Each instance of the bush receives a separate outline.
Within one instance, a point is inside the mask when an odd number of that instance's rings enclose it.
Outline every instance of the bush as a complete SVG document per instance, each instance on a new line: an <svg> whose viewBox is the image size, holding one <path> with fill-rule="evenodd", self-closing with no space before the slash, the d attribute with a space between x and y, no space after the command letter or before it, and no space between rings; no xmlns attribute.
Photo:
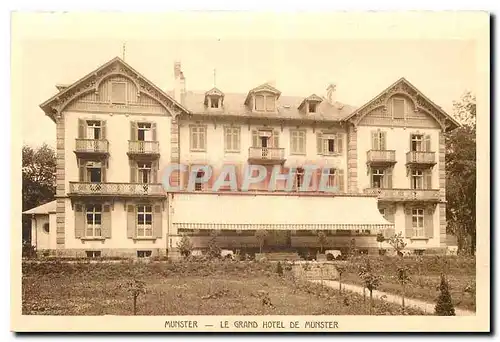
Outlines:
<svg viewBox="0 0 500 342"><path fill-rule="evenodd" d="M280 261L279 263L278 261L277 266L276 272L279 276L283 276L283 268Z"/></svg>
<svg viewBox="0 0 500 342"><path fill-rule="evenodd" d="M435 308L435 315L440 316L455 316L455 311L452 302L451 296L449 292L448 285L444 275L441 275L440 294L437 301Z"/></svg>
<svg viewBox="0 0 500 342"><path fill-rule="evenodd" d="M23 241L22 248L22 257L29 258L35 258L36 256L36 252L35 247L31 245L31 243L27 241Z"/></svg>

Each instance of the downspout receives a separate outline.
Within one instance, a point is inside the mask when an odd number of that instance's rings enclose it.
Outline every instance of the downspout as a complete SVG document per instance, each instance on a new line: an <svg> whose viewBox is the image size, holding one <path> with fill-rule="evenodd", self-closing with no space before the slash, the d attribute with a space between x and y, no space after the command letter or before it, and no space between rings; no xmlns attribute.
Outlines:
<svg viewBox="0 0 500 342"><path fill-rule="evenodd" d="M37 251L38 245L38 231L37 222L35 214L32 214L32 226L34 220L35 230L35 251Z"/></svg>

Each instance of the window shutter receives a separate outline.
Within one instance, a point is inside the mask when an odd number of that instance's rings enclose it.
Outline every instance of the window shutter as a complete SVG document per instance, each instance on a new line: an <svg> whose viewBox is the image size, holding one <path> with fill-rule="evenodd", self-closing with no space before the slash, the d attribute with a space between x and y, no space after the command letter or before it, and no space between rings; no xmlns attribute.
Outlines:
<svg viewBox="0 0 500 342"><path fill-rule="evenodd" d="M290 131L290 153L296 153L298 149L297 144L298 146L298 140L296 131Z"/></svg>
<svg viewBox="0 0 500 342"><path fill-rule="evenodd" d="M384 187L390 189L392 188L392 168L388 168L385 170L384 181Z"/></svg>
<svg viewBox="0 0 500 342"><path fill-rule="evenodd" d="M424 223L425 237L429 238L433 238L433 211L435 211L431 208L427 208L424 212Z"/></svg>
<svg viewBox="0 0 500 342"><path fill-rule="evenodd" d="M252 147L261 147L260 144L260 140L258 135L258 131L257 130L253 130L252 133Z"/></svg>
<svg viewBox="0 0 500 342"><path fill-rule="evenodd" d="M338 175L337 184L340 192L344 192L344 170L337 170Z"/></svg>
<svg viewBox="0 0 500 342"><path fill-rule="evenodd" d="M425 144L424 142L424 147L426 152L432 152L431 147L431 136L429 135L425 135L424 140Z"/></svg>
<svg viewBox="0 0 500 342"><path fill-rule="evenodd" d="M131 160L130 163L130 183L136 183L137 181L137 165L135 161Z"/></svg>
<svg viewBox="0 0 500 342"><path fill-rule="evenodd" d="M429 169L424 171L424 179L425 185L424 183L424 188L428 189L432 189L432 171Z"/></svg>
<svg viewBox="0 0 500 342"><path fill-rule="evenodd" d="M279 132L277 131L273 131L272 135L273 147L275 148L279 148Z"/></svg>
<svg viewBox="0 0 500 342"><path fill-rule="evenodd" d="M158 178L158 174L159 164L158 160L154 160L156 161L152 162L151 169L151 183L159 183Z"/></svg>
<svg viewBox="0 0 500 342"><path fill-rule="evenodd" d="M106 165L107 165L106 161L102 161L101 164L101 182L105 183L106 181Z"/></svg>
<svg viewBox="0 0 500 342"><path fill-rule="evenodd" d="M336 151L341 154L342 152L343 154L343 135L342 133L338 133L336 136Z"/></svg>
<svg viewBox="0 0 500 342"><path fill-rule="evenodd" d="M78 138L81 139L85 139L86 137L86 121L82 119L78 119L78 125L79 123L78 130Z"/></svg>
<svg viewBox="0 0 500 342"><path fill-rule="evenodd" d="M137 139L137 122L133 121L131 121L130 124L130 140L132 141L136 141Z"/></svg>
<svg viewBox="0 0 500 342"><path fill-rule="evenodd" d="M413 133L410 133L409 138L409 151L413 151L412 148L412 139Z"/></svg>
<svg viewBox="0 0 500 342"><path fill-rule="evenodd" d="M157 124L155 123L151 123L152 139L152 141L157 141Z"/></svg>
<svg viewBox="0 0 500 342"><path fill-rule="evenodd" d="M317 154L321 155L324 154L323 142L322 135L319 131L317 134Z"/></svg>
<svg viewBox="0 0 500 342"><path fill-rule="evenodd" d="M236 137L234 141L235 146L233 146L234 150L240 151L240 142L241 132L240 128L237 128L236 131Z"/></svg>
<svg viewBox="0 0 500 342"><path fill-rule="evenodd" d="M81 204L75 204L75 238L81 238L85 236L85 209L83 205Z"/></svg>
<svg viewBox="0 0 500 342"><path fill-rule="evenodd" d="M405 236L406 238L410 238L413 236L412 217L412 209L410 208L406 208L405 211Z"/></svg>
<svg viewBox="0 0 500 342"><path fill-rule="evenodd" d="M103 120L101 122L101 139L106 139L107 134L106 129L106 122L107 121Z"/></svg>
<svg viewBox="0 0 500 342"><path fill-rule="evenodd" d="M395 208L389 207L385 209L385 216L388 222L394 223L395 215Z"/></svg>
<svg viewBox="0 0 500 342"><path fill-rule="evenodd" d="M133 205L127 205L127 237L130 238L135 238L136 236L136 207Z"/></svg>
<svg viewBox="0 0 500 342"><path fill-rule="evenodd" d="M207 146L206 133L206 127L202 127L199 132L200 142L200 149L205 150L206 150Z"/></svg>
<svg viewBox="0 0 500 342"><path fill-rule="evenodd" d="M106 238L111 238L111 214L110 205L106 204L104 206L103 204L102 221L102 227L103 237Z"/></svg>
<svg viewBox="0 0 500 342"><path fill-rule="evenodd" d="M153 235L157 238L162 238L162 214L161 205L155 205L154 207L153 220Z"/></svg>
<svg viewBox="0 0 500 342"><path fill-rule="evenodd" d="M380 132L380 150L386 150L386 132Z"/></svg>
<svg viewBox="0 0 500 342"><path fill-rule="evenodd" d="M84 160L78 159L79 175L79 181L82 182L86 182L85 164Z"/></svg>
<svg viewBox="0 0 500 342"><path fill-rule="evenodd" d="M378 132L377 131L373 131L371 132L372 142L372 149L374 150L378 150L379 148L378 136Z"/></svg>

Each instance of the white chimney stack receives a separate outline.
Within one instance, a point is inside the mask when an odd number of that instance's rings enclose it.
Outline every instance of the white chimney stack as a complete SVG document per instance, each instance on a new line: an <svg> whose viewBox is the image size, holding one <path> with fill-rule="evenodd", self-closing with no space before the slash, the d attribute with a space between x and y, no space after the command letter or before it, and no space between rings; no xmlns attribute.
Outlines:
<svg viewBox="0 0 500 342"><path fill-rule="evenodd" d="M330 83L326 90L326 96L327 100L330 104L334 105L336 101L336 85L332 83L331 85Z"/></svg>
<svg viewBox="0 0 500 342"><path fill-rule="evenodd" d="M177 62L174 62L174 99L179 103L184 104L185 100L186 90L186 85L185 78L181 69L181 64L179 61L175 61Z"/></svg>

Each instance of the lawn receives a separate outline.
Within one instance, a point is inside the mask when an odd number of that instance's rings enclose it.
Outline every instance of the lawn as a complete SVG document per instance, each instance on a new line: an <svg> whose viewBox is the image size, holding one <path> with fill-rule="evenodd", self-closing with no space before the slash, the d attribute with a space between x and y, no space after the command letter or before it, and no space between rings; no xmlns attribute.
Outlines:
<svg viewBox="0 0 500 342"><path fill-rule="evenodd" d="M146 293L138 297L137 314L144 315L367 315L367 306L360 295L350 294L339 294L337 290L323 287L319 285L301 282L295 282L286 276L281 277L276 274L276 264L249 262L220 262L209 262L152 263L148 264L124 263L116 264L59 263L23 264L22 298L23 314L56 315L133 315L133 300L126 283L132 279L140 279L146 283ZM374 302L374 314L383 315L398 315L401 311L400 306L379 301ZM409 310L408 314L423 314L417 310ZM269 304L263 305L263 297Z"/></svg>
<svg viewBox="0 0 500 342"><path fill-rule="evenodd" d="M432 302L434 303L439 294L438 287L440 283L440 276L443 271L448 281L449 288L453 303L455 307L475 311L475 290L476 278L475 259L470 258L429 256L420 258L413 257L405 258L404 263L410 270L411 281L406 287L405 292L407 297ZM379 257L375 258L370 258L372 266L376 269L378 274L382 277L381 284L378 290L397 294L401 294L401 287L396 278L396 271L401 262L399 258L389 257ZM357 273L357 267L364 262L360 259L355 259L348 263L347 272L342 275L343 282L361 285L361 281ZM472 293L466 290L470 289Z"/></svg>

